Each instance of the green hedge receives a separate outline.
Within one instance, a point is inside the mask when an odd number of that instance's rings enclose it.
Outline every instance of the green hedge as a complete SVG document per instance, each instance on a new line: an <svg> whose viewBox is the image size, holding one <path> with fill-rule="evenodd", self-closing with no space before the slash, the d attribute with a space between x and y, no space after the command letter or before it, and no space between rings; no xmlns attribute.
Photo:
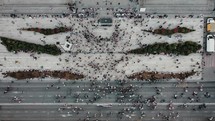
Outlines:
<svg viewBox="0 0 215 121"><path fill-rule="evenodd" d="M201 45L196 43L197 42L187 41L186 42L180 43L174 43L170 44L166 43L157 43L149 45L148 45L145 47L132 50L127 53L142 54L158 54L163 53L168 54L185 55L189 55L191 53L195 53L200 49L201 49L202 46Z"/></svg>
<svg viewBox="0 0 215 121"><path fill-rule="evenodd" d="M178 27L180 26L177 27L173 29L166 29L162 28L153 30L155 31L148 30L144 30L144 31L153 33L154 34L167 35L171 35L175 33L185 33L183 34L188 33L194 31L196 31L185 27Z"/></svg>
<svg viewBox="0 0 215 121"><path fill-rule="evenodd" d="M31 43L26 42L12 39L7 38L3 37L0 37L2 42L0 43L3 44L5 47L6 45L7 50L11 52L15 51L16 52L21 52L19 51L26 52L31 52L44 53L52 55L60 55L61 53L60 49L55 45L42 45Z"/></svg>

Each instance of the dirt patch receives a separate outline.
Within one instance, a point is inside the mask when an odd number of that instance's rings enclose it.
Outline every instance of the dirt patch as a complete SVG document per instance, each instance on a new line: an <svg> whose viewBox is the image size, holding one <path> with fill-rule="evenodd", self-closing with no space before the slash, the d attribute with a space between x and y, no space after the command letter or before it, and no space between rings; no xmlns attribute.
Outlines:
<svg viewBox="0 0 215 121"><path fill-rule="evenodd" d="M84 78L84 75L73 73L72 73L68 71L47 71L31 70L26 70L28 71L24 70L26 71L19 71L11 72L1 73L5 76L3 77L9 77L7 76L15 78L19 80L24 79L39 78L51 77L56 78L64 79L69 80L74 80Z"/></svg>
<svg viewBox="0 0 215 121"><path fill-rule="evenodd" d="M130 79L134 79L143 80L149 79L150 80L167 79L177 79L184 80L184 79L189 77L190 76L194 75L196 72L193 71L180 73L166 73L150 72L145 71L141 72L135 73L129 76L126 76Z"/></svg>
<svg viewBox="0 0 215 121"><path fill-rule="evenodd" d="M46 35L51 35L60 33L65 32L72 31L72 28L66 27L61 27L57 28L52 28L54 29L46 28L23 28L19 30L32 31L36 32Z"/></svg>

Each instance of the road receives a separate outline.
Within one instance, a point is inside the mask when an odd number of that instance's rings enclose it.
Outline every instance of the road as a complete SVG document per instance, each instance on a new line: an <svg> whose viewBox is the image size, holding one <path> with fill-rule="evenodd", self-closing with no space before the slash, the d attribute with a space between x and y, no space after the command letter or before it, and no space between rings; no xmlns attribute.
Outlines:
<svg viewBox="0 0 215 121"><path fill-rule="evenodd" d="M131 110L131 106L119 105L121 106L113 106L109 108L100 107L92 105L85 105L73 106L66 108L63 110L59 110L59 108L63 109L64 106L60 105L27 105L21 106L23 105L2 106L0 112L0 116L1 120L25 121L56 121L61 121L65 120L80 121L90 116L89 120L92 121L97 119L103 121L107 120L112 121L120 121L118 120L127 121L138 121L139 118L140 120L140 115L137 109L134 109L134 111L130 111L133 113L124 112L124 113L121 118L121 120L119 115L117 115L119 111L121 111L126 108ZM215 113L215 107L214 105L206 107L208 109L193 111L192 108L197 106L191 106L185 109L176 106L176 108L172 111L166 110L166 106L161 105L163 106L157 106L157 109L153 110L149 110L146 106L144 110L145 116L141 119L145 121L150 121L154 118L155 121L161 121L166 119L162 119L163 115L174 115L179 114L179 117L174 120L183 121L206 121L207 118L214 115ZM133 117L130 120L129 116ZM157 114L162 113L159 115Z"/></svg>
<svg viewBox="0 0 215 121"><path fill-rule="evenodd" d="M71 13L71 12L68 7L69 7L68 5L56 4L42 4L44 5L39 4L19 5L14 4L12 5L6 5L0 6L0 14L14 14L18 13L27 14L56 14Z"/></svg>
<svg viewBox="0 0 215 121"><path fill-rule="evenodd" d="M100 85L100 88L97 88L94 92L90 82L78 82L74 83L66 82L64 84L57 82L53 83L47 82L48 83L40 82L33 82L27 83L24 81L12 83L4 82L0 82L0 103L15 102L11 99L15 96L21 98L23 103L54 103L59 101L64 103L77 102L88 102L89 98L93 98L97 92L101 97L101 99L97 101L100 102L113 103L117 97L117 92L105 93L98 91L97 90L107 88L105 85L109 83L110 86L116 86L116 82L109 82L105 83L104 81L96 84ZM165 82L154 84L145 83L139 82L132 82L129 84L132 84L136 90L135 93L137 95L133 95L133 97L140 95L145 99L146 99L154 95L156 95L158 103L159 102L164 99L168 102L171 100L174 102L189 102L188 97L193 97L192 93L195 91L198 92L198 96L200 98L198 102L210 103L215 100L215 82L201 82L203 85L203 91L199 93L199 88L200 84L193 83L189 82L190 83L180 84L176 85L176 83L170 82ZM8 93L4 94L3 93L7 86L10 86L11 90ZM210 98L203 97L205 92L210 92L211 96ZM156 94L155 87L157 87L161 90L161 94ZM56 99L56 95L66 96L66 98L62 98ZM186 90L189 92L184 92L184 87L190 87ZM179 97L176 99L173 98L175 94ZM78 94L79 95L78 99L73 97ZM90 97L85 99L86 94ZM51 88L47 89L47 84ZM180 96L182 92L184 95Z"/></svg>
<svg viewBox="0 0 215 121"><path fill-rule="evenodd" d="M175 82L159 82L151 84L146 82L139 82L137 81L129 82L124 85L125 87L131 85L134 87L135 91L134 96L125 98L124 101L126 103L120 103L116 102L116 98L120 95L115 91L108 93L103 93L95 90L109 87L106 85L112 86L116 86L119 84L116 82L107 82L103 81L97 82L82 81L60 82L37 82L15 81L14 83L6 82L1 81L0 84L0 103L1 107L0 112L0 119L5 120L51 120L49 121L58 120L71 120L72 117L73 121L87 118L87 115L90 117L98 116L89 120L95 120L97 119L102 120L106 119L111 121L116 120L126 120L136 120L140 118L140 113L143 112L145 113L144 121L150 121L154 117L157 121L165 120L158 116L159 112L162 112L162 115L167 115L174 112L175 116L177 111L180 116L177 120L182 121L187 121L189 118L189 121L204 121L208 117L215 115L215 106L214 102L215 88L215 82L202 82L199 84L195 82L191 82L179 84ZM134 99L138 95L142 95L142 99L146 99L155 95L156 97L157 105L156 109L152 110L151 107L144 103L135 103L142 105L143 109L139 110L135 109L134 111L125 113L121 116L117 116L118 112L122 111L126 107L130 109L134 108L132 101L128 99ZM199 102L195 101L191 103L188 97L192 97L196 99L196 96L192 96L193 91L199 92L197 94L200 98ZM93 103L89 103L88 100L95 96L95 93L97 93L102 97ZM167 106L171 100L175 108L173 111L167 110ZM22 100L21 103L13 102L12 99L15 96ZM202 103L206 103L207 107L206 109L199 110L198 106L204 104ZM63 110L58 108L63 107L65 104L72 105L73 106ZM156 95L155 87L162 90L160 95ZM210 98L203 97L205 92L209 92L211 96ZM10 87L10 91L5 94L3 92L8 85ZM97 105L107 105L112 103L112 107L100 107ZM66 96L66 98L56 99L56 95ZM200 85L203 85L203 91L201 92L198 91ZM183 103L187 103L188 107L186 108L182 108ZM174 94L179 95L178 99L173 98ZM84 110L80 110L78 115L76 114L79 107ZM91 88L92 83L94 83L93 87L97 86L101 86L96 88ZM188 92L184 92L184 87L187 87ZM180 97L180 93L184 93L184 96ZM165 102L161 102L162 98L166 100ZM112 112L112 116L108 116L110 112ZM78 99L74 96L78 94ZM83 97L87 94L88 98ZM90 111L90 115L86 113ZM58 102L59 99L62 102ZM197 111L193 111L194 108ZM97 115L103 115L102 117ZM131 119L129 118L131 115Z"/></svg>
<svg viewBox="0 0 215 121"><path fill-rule="evenodd" d="M212 0L188 0L190 1L184 0L149 0L140 0L140 6L146 8L146 12L149 13L167 14L186 14L184 13L191 14L207 14L212 13L212 11L214 7L214 1Z"/></svg>

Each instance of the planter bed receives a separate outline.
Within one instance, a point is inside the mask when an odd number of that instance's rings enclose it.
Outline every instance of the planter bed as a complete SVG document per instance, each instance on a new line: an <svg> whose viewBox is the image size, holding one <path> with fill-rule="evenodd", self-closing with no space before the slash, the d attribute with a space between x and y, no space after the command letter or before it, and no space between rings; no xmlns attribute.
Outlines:
<svg viewBox="0 0 215 121"><path fill-rule="evenodd" d="M180 43L174 43L170 44L166 43L157 43L144 46L146 47L136 49L129 51L128 52L128 53L139 54L159 54L163 53L167 54L184 55L188 55L192 53L196 53L197 51L201 49L202 46L201 45L196 43L197 42L187 41L186 42Z"/></svg>
<svg viewBox="0 0 215 121"><path fill-rule="evenodd" d="M39 78L51 77L56 78L71 80L81 79L85 77L84 76L79 74L68 72L70 71L50 71L46 70L48 71L31 70L25 70L23 71L17 71L11 72L1 73L5 76L3 77L11 77L19 80L24 79Z"/></svg>
<svg viewBox="0 0 215 121"><path fill-rule="evenodd" d="M19 30L32 31L37 32L45 35L49 35L56 34L64 32L67 32L73 30L70 28L61 27L52 29L48 28L44 29L46 28L23 28Z"/></svg>
<svg viewBox="0 0 215 121"><path fill-rule="evenodd" d="M145 71L141 72L135 73L129 76L126 76L130 79L145 80L152 80L167 79L177 79L184 80L184 79L189 77L190 76L194 75L196 72L193 71L180 73L166 73L150 72Z"/></svg>
<svg viewBox="0 0 215 121"><path fill-rule="evenodd" d="M177 27L173 29L167 29L161 28L153 30L155 31L148 30L144 30L144 31L153 33L154 34L167 35L171 35L177 33L185 33L183 34L188 33L194 31L196 31L185 27L178 27L180 26Z"/></svg>
<svg viewBox="0 0 215 121"><path fill-rule="evenodd" d="M3 44L5 47L6 45L7 50L11 52L21 52L19 51L26 52L33 52L44 53L52 55L59 55L61 54L61 50L55 45L42 45L31 43L26 42L12 39L7 38L3 37L0 37L2 42L0 43Z"/></svg>

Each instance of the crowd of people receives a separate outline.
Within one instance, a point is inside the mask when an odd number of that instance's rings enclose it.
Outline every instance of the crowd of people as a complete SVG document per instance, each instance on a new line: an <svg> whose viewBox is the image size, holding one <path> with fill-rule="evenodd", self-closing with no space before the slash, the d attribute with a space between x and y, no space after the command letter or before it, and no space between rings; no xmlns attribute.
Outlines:
<svg viewBox="0 0 215 121"><path fill-rule="evenodd" d="M87 117L91 115L91 119L102 118L108 118L110 115L112 118L116 118L120 120L133 118L132 114L139 119L143 119L149 116L148 111L152 110L159 112L150 118L155 119L171 120L180 118L180 113L176 110L190 110L190 106L193 111L201 111L207 109L207 105L203 101L208 98L211 98L210 93L204 90L203 84L199 83L191 86L181 87L177 87L183 83L175 83L175 87L180 88L181 91L175 91L170 95L165 99L161 99L169 92L163 91L166 89L162 86L156 87L150 87L154 90L150 96L147 95L149 94L143 95L148 92L141 91L145 89L144 88L145 82L132 82L124 80L111 82L109 81L92 81L83 85L78 85L76 80L70 83L61 82L57 83L49 83L46 88L43 86L47 93L49 93L49 90L58 90L59 92L69 88L70 92L69 94L68 90L63 93L56 94L52 94L53 102L51 103L65 103L65 105L57 109L62 114L70 114L74 117L77 117L81 114L86 113L85 117L80 118L83 120L89 118ZM21 90L25 88L13 86L13 83L17 83L12 81L11 84L6 87L4 92L5 96L10 95L11 91L22 91L21 94L17 94L11 97L11 103L23 103L29 99L26 97L20 96L28 92ZM67 103L85 103L87 107L95 104L94 106L98 108L98 110L107 109L106 111L100 111L101 114L99 116L99 111L92 111L95 113L87 113L89 110L86 110L85 105L67 105ZM157 108L162 106L166 106L166 112L160 112ZM183 99L181 98L185 99L183 103L179 105L175 105L178 100ZM108 110L112 108L116 109L110 113ZM105 99L106 104L102 104L101 101ZM192 103L201 103L198 105L192 105ZM160 103L167 103L167 105L160 105ZM154 86L154 81L153 83L149 84ZM125 106L121 105L123 104L128 104ZM69 87L70 84L74 86ZM25 83L31 83L30 81ZM190 94L191 89L193 91ZM81 94L80 91L84 91ZM92 115L97 115L95 116L92 117ZM175 92L178 94L173 94ZM110 96L107 95L114 95ZM114 105L113 107L112 102Z"/></svg>
<svg viewBox="0 0 215 121"><path fill-rule="evenodd" d="M62 69L84 74L91 84L84 87L79 85L76 87L78 91L77 91L71 87L70 94L57 94L51 95L54 101L50 103L66 103L66 100L71 99L75 103L81 103L92 104L97 103L101 100L106 98L107 95L113 95L114 103L122 104L129 103L132 105L113 112L109 111L105 112L91 113L87 111L86 116L80 119L84 121L90 120L90 118L96 119L99 118L116 116L116 118L123 120L125 117L129 119L133 117L132 114L136 114L139 119L143 119L149 115L144 110L156 110L160 103L169 103L165 106L168 113L162 112L157 113L151 120L159 118L166 120L174 120L181 117L181 114L175 110L179 108L185 109L189 106L185 103L202 103L201 105L193 106L192 111L206 109L207 107L202 100L207 98L211 98L210 92L203 90L203 85L200 84L190 95L189 90L193 90L193 88L187 87L181 87L183 91L175 93L168 99L159 98L166 92L160 87L155 87L153 95L147 96L138 93L143 88L139 85L132 84L125 80L128 73L132 74L136 72L135 68L130 66L135 63L142 68L144 68L148 71L156 71L159 65L156 61L163 61L161 56L158 60L154 60L156 55L152 56L148 54L143 55L149 57L146 61L154 61L155 68L148 67L149 65L141 64L141 58L128 55L127 51L139 47L144 47L151 42L144 43L143 39L149 37L150 33L144 33L141 28L139 33L135 32L137 28L146 27L150 30L157 29L148 23L151 20L157 20L156 22L160 28L164 26L171 28L173 24L169 24L167 19L170 18L180 19L179 25L183 25L186 18L200 18L204 15L160 15L143 13L145 14L140 14L134 9L122 9L107 8L107 14L113 14L114 18L113 26L106 28L102 28L104 31L111 30L112 34L108 37L104 37L104 33L100 35L95 35L95 29L101 29L99 25L95 25L96 21L99 17L100 8L85 8L77 9L74 4L70 4L69 8L73 13L70 14L66 13L55 15L44 15L8 14L3 15L3 17L21 18L25 19L44 18L51 18L50 23L54 20L58 21L59 26L69 26L62 22L59 18L69 18L71 26L72 26L74 31L65 37L65 40L73 44L73 46L68 57L65 58L61 57L57 57L57 66L63 66L64 61L74 64L74 67L64 66ZM69 116L77 116L85 110L84 108L76 106L66 105L63 107L58 108L58 111L69 114ZM201 78L201 62L191 59L190 68L198 70L197 76ZM46 86L45 88L47 92L55 89L61 91L67 86L63 81L63 86L52 84ZM173 58L173 61L176 65L175 69L180 68L182 62L178 56L169 54L170 58ZM13 103L20 103L25 102L20 95L12 96L10 101ZM13 88L13 86L8 86L3 90L3 94L9 95L11 91L17 90L17 88ZM179 105L178 107L174 104L175 100L179 100L182 98L187 98L183 105ZM177 35L168 38L175 38L178 42L182 41L183 35L178 33ZM113 84L109 82L99 82L95 80L117 80L117 79L121 80ZM40 55L34 54L29 56L32 57L34 61L40 60ZM152 35L160 40L167 39L167 37L156 35ZM99 105L97 107L101 109L108 108L112 108L112 106ZM44 36L40 39L43 44L50 43L46 41L46 36ZM122 69L116 68L119 63L123 62ZM47 58L46 62L56 61ZM15 19L11 23L16 24ZM213 116L208 118L213 120ZM114 19L119 17L123 19ZM83 54L83 57L77 54ZM63 41L59 40L62 45ZM202 28L201 24L198 28ZM197 42L201 43L201 39ZM46 69L46 65L44 65L44 69ZM126 69L131 70L126 72ZM22 91L22 94L27 92ZM133 58L137 59L132 61ZM198 53L202 53L202 49L201 51ZM204 21L201 19L200 22Z"/></svg>
<svg viewBox="0 0 215 121"><path fill-rule="evenodd" d="M83 73L89 77L89 79L96 79L100 80L105 79L114 79L114 76L117 77L124 77L121 75L125 75L126 70L121 70L115 69L114 74L111 72L104 72L107 68L112 69L120 62L127 61L123 67L129 66L131 58L127 56L127 52L132 49L139 47L143 47L147 45L143 42L147 41L148 44L155 42L143 39L150 36L150 33L146 33L141 31L141 29L137 31L136 29L142 27L147 27L150 29L156 29L147 24L149 22L148 18L154 19L158 19L157 23L163 25L173 26L170 24L168 24L168 21L160 22L162 20L172 16L170 15L165 15L145 14L143 18L139 19L132 19L133 21L125 18L120 20L114 19L113 26L104 28L104 32L107 31L108 32L112 31L112 34L110 34L110 37L104 37L104 33L100 35L96 35L94 30L102 28L98 26L92 26L96 23L96 19L84 18L86 19L78 18L74 18L70 16L68 17L73 28L73 30L69 35L65 37L68 42L72 43L72 48L70 52L75 55L81 53L93 54L94 52L98 56L94 62L87 62L82 65L78 62L79 60L74 61L73 59L69 60L75 63L77 67L81 67L85 68L86 72L82 72L81 70L73 68L72 71L78 71L79 73ZM63 15L21 15L21 14L16 16L16 17L25 19L26 16L32 18L32 19L40 17L45 18L52 18L58 21L59 26L65 26L69 27L69 25L64 23L60 20L58 20L58 16L67 17ZM110 53L111 56L115 53L124 54L123 56L119 55L119 59L115 59L115 56L112 57L105 57L106 61L103 63L104 65L99 64L95 61L102 59L104 55L101 55L104 53ZM201 65L198 64L198 60L194 60L197 61L196 65L191 64L191 68L198 71L196 76L201 76ZM182 18L200 17L198 16L189 15L187 16L182 16L176 15L177 18L181 18L180 23L183 23L184 19ZM51 44L47 41L49 37L45 36L40 39L42 43ZM160 70L150 68L148 65L141 65L149 71L158 71ZM180 35L175 35L176 40L181 41L183 36L184 35L178 34ZM167 38L162 36L156 35L152 35L160 39L164 39ZM149 56L150 59L154 59L149 54L145 54L145 56ZM86 57L79 57L81 62ZM61 66L62 61L58 61L58 66ZM61 42L59 44L63 44L64 40L56 40ZM179 69L181 64L175 66ZM171 57L175 58L176 56L170 54ZM141 62L141 61L137 59L137 64ZM92 77L91 78L90 74L97 75ZM136 71L133 69L130 74ZM39 54L38 56L36 60L39 60ZM123 78L115 78L116 79L125 79ZM71 67L63 67L69 69ZM97 66L91 66L95 64ZM35 59L35 56L32 57ZM200 39L198 42L200 43ZM162 60L163 58L159 59Z"/></svg>

